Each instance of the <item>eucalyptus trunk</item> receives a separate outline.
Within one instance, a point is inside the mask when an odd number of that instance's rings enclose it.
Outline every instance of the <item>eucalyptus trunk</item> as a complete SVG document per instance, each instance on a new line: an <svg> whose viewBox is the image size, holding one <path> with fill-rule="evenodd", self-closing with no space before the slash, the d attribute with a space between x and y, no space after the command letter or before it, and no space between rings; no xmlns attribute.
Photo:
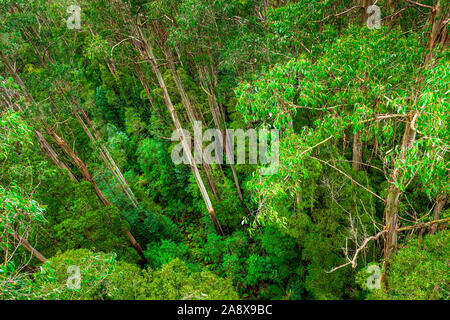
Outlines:
<svg viewBox="0 0 450 320"><path fill-rule="evenodd" d="M184 134L176 111L173 105L168 92L165 82L163 78L153 51L153 48L149 40L148 40L140 26L136 26L136 30L139 37L143 44L143 48L138 42L136 45L140 49L142 54L148 58L163 94L163 98L171 116L173 122L180 135L180 140L184 152L187 158L195 179L199 188L209 214L217 233L222 235L223 231L218 221L209 196L197 167L194 161L193 156L190 150L189 142Z"/></svg>
<svg viewBox="0 0 450 320"><path fill-rule="evenodd" d="M441 213L449 197L448 194L442 194L437 198L436 203L434 209L434 221L439 220ZM433 224L430 231L433 235L437 230L438 226L438 224Z"/></svg>
<svg viewBox="0 0 450 320"><path fill-rule="evenodd" d="M396 251L398 247L398 212L399 200L402 194L402 190L397 186L400 176L400 168L395 167L390 179L390 185L385 202L385 207L384 218L385 228L387 231L384 235L384 259L385 269L387 271L388 261L392 254L392 253ZM416 133L416 122L419 115L418 111L413 111L408 115L402 142L400 157L402 161L406 161L406 153L415 141ZM387 285L386 276L384 273L383 278L385 285Z"/></svg>

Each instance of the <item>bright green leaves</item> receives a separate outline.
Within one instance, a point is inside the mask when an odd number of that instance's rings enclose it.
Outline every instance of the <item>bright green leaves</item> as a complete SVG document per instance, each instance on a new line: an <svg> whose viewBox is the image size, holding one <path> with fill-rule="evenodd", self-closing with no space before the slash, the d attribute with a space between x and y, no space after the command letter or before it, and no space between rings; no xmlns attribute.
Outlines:
<svg viewBox="0 0 450 320"><path fill-rule="evenodd" d="M103 39L99 35L95 35L91 37L86 39L85 55L90 59L93 60L105 61L111 57L112 48L108 45L107 41Z"/></svg>
<svg viewBox="0 0 450 320"><path fill-rule="evenodd" d="M12 156L12 157L16 157L20 152L20 146L33 145L32 138L32 130L30 126L23 120L19 114L11 111L0 114L0 160L5 160Z"/></svg>
<svg viewBox="0 0 450 320"><path fill-rule="evenodd" d="M12 185L8 190L0 185L0 230L1 235L0 237L2 245L7 246L1 249L10 251L12 243L10 238L14 238L13 234L25 234L30 232L36 227L36 223L44 222L44 209L35 201L31 199L16 185Z"/></svg>
<svg viewBox="0 0 450 320"><path fill-rule="evenodd" d="M278 128L288 128L292 122L296 112L295 104L293 105L296 96L300 91L300 86L299 79L304 76L303 71L308 67L308 63L304 60L292 60L285 64L274 66L270 71L263 73L262 78L256 79L252 84L244 82L236 88L235 93L238 99L237 104L237 110L243 113L247 122L257 122L268 123Z"/></svg>
<svg viewBox="0 0 450 320"><path fill-rule="evenodd" d="M151 281L148 285L148 290L144 299L170 300L181 299L191 299L195 300L200 299L206 300L215 299L220 300L237 299L238 295L231 285L231 281L223 279L209 271L198 271L190 270L188 265L177 259L173 259L170 263L163 265L161 269L155 271L151 277Z"/></svg>
<svg viewBox="0 0 450 320"><path fill-rule="evenodd" d="M382 214L383 203L375 203L374 195L384 188L380 181L395 174L395 185L403 192L417 176L439 191L448 179L445 174L448 167L443 160L448 147L441 137L446 135L446 115L440 115L446 109L448 92L445 68L436 72L436 81L429 81L418 101L427 99L429 124L420 124L420 116L414 126L417 130L417 139L405 148L401 146L408 113L418 109L414 96L418 73L417 65L423 57L422 49L416 47L417 35L404 35L398 30L368 30L350 26L337 41L324 45L323 55L308 59L304 56L279 64L253 77L253 81L243 81L236 89L237 109L248 123L255 125L270 125L284 130L280 140L280 169L277 175L264 177L254 174L247 186L259 208L253 219L253 227L280 224L282 231L296 236L304 249L302 258L308 265L305 283L307 290L316 298L334 298L343 296L342 288L346 286L352 273L349 269L325 276L324 271L340 264L343 260L336 250L339 246L351 247L374 232L372 225ZM352 160L370 164L358 173L350 166ZM422 130L434 136L425 138ZM360 142L362 151L355 150ZM434 129L418 128L424 125ZM400 204L402 214L406 209ZM372 177L376 177L376 182L371 182ZM361 158L355 157L361 151ZM378 170L374 176L372 169Z"/></svg>
<svg viewBox="0 0 450 320"><path fill-rule="evenodd" d="M152 243L148 245L147 249L144 253L150 267L154 268L158 268L163 265L168 263L174 259L177 258L183 261L187 261L188 252L188 248L185 244L181 243L177 243L171 240L166 240L162 239L161 243Z"/></svg>
<svg viewBox="0 0 450 320"><path fill-rule="evenodd" d="M33 291L34 299L63 300L69 299L74 300L78 300L101 299L108 279L114 271L116 263L116 259L114 254L106 254L99 252L94 252L84 249L68 250L49 259L47 263L42 266L41 270L34 275ZM80 271L79 278L79 288L70 287L70 277L74 275L69 273L71 265L75 267Z"/></svg>
<svg viewBox="0 0 450 320"><path fill-rule="evenodd" d="M11 111L6 111L0 115L0 160L6 169L0 177L0 222L1 234L6 237L8 233L15 232L22 233L32 228L33 223L44 221L43 212L43 208L35 201L31 199L27 192L16 184L15 178L28 175L30 167L28 163L23 164L23 157L28 154L28 149L33 146L33 132L31 127L23 120L19 114Z"/></svg>
<svg viewBox="0 0 450 320"><path fill-rule="evenodd" d="M337 34L337 26L330 23L325 26L324 30L320 30L320 24L316 22L319 21L326 15L330 5L335 6L334 1L320 1L302 0L295 3L288 3L277 8L269 7L266 13L266 27L270 30L267 36L270 47L284 55L290 55L295 56L301 53L309 53L313 57L323 49L323 41L331 39Z"/></svg>
<svg viewBox="0 0 450 320"><path fill-rule="evenodd" d="M410 111L417 112L417 117L413 118L413 113L409 113L407 125L411 123L415 132L415 142L406 150L395 148L394 152L386 155L385 162L389 163L389 159L396 159L392 166L400 171L396 184L402 192L415 177L423 186L426 193L430 199L444 190L450 191L448 175L450 168L448 153L450 142L450 136L448 128L450 127L450 75L448 71L448 59L444 58L436 62L436 66L426 71L426 76L422 90L416 104L409 106ZM387 139L392 136L394 130L390 127L383 128Z"/></svg>
<svg viewBox="0 0 450 320"><path fill-rule="evenodd" d="M0 299L18 299L27 294L28 288L24 278L27 277L21 274L23 267L23 261L31 259L29 255L25 256L20 246L19 237L26 239L34 236L39 225L45 221L43 208L19 187L13 183L7 190L0 183L0 254L3 258L0 262Z"/></svg>

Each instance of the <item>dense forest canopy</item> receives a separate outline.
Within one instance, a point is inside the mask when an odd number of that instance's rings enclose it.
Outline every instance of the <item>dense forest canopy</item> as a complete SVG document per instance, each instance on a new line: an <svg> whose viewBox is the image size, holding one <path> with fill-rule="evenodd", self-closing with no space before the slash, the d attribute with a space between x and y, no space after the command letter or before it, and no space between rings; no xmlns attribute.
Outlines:
<svg viewBox="0 0 450 320"><path fill-rule="evenodd" d="M39 0L0 0L0 299L416 299L450 299L450 235L447 224L450 219L450 51L450 0ZM207 140L194 141L190 138L214 128L215 156L222 152L228 161L212 162L200 152L208 146ZM230 160L240 152L228 130L245 133L244 162ZM250 162L251 144L265 141L267 152L259 150L258 158ZM278 161L269 172L263 158ZM182 162L173 162L173 154L184 153Z"/></svg>

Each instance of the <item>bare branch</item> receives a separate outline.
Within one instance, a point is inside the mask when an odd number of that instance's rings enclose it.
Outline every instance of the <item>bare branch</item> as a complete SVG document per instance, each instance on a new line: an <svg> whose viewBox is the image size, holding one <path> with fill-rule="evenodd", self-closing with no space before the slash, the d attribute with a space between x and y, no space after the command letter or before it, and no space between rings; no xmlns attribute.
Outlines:
<svg viewBox="0 0 450 320"><path fill-rule="evenodd" d="M387 232L389 231L387 230L383 230L376 235L366 238L363 243L356 251L352 259L350 260L346 263L342 265L338 266L334 268L329 271L325 271L328 273L331 273L346 266L351 264L354 269L357 265L357 259L360 251L364 249L371 240L376 240L382 235Z"/></svg>

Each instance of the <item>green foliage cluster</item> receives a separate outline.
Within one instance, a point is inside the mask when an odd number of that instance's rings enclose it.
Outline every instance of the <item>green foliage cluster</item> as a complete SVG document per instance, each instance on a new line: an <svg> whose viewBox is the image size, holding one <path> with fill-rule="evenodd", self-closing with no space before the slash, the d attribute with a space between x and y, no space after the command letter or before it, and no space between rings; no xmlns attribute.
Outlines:
<svg viewBox="0 0 450 320"><path fill-rule="evenodd" d="M387 274L387 278L389 285L389 290L380 289L373 292L368 292L367 299L412 300L449 300L449 285L450 281L449 264L449 232L447 231L441 234L427 235L421 239L415 236L409 241L407 245L396 253L390 261L389 271ZM361 286L367 290L365 269L360 270L359 280Z"/></svg>
<svg viewBox="0 0 450 320"><path fill-rule="evenodd" d="M55 256L42 266L41 271L33 275L34 279L33 292L39 298L49 300L59 300L63 299L86 300L98 299L105 300L138 300L203 299L236 299L237 295L229 281L220 278L211 272L196 270L177 258L167 261L159 268L150 268L142 270L136 265L116 260L115 255L94 252L84 249L70 250ZM68 279L68 273L70 266L77 266L81 270L79 287L72 286Z"/></svg>

